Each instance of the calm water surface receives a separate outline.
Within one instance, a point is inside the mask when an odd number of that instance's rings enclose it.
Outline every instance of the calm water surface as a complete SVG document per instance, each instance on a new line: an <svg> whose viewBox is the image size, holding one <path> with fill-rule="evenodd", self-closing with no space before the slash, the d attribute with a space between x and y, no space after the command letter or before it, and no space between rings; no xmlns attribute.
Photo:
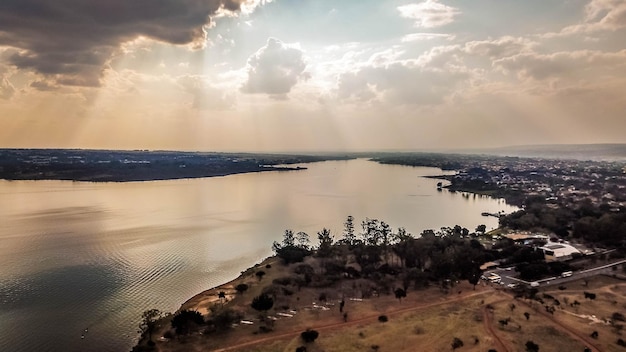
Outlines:
<svg viewBox="0 0 626 352"><path fill-rule="evenodd" d="M384 220L395 228L402 226L415 235L426 229L458 224L473 230L478 224L486 224L488 229L497 227L497 218L481 216L481 212L515 211L501 200L436 190L437 180L419 176L442 174L438 169L383 165L364 160L352 160L305 164L310 169L304 171L245 174L215 178L123 183L90 183L63 181L0 181L0 328L0 351L129 351L136 341L141 311L152 308L172 312L194 294L227 281L270 254L271 241L279 240L286 228L309 233L315 239L315 233L325 227L330 228L338 239L341 235L342 223L348 215L353 215L358 223L366 217ZM85 339L80 336L87 327Z"/></svg>

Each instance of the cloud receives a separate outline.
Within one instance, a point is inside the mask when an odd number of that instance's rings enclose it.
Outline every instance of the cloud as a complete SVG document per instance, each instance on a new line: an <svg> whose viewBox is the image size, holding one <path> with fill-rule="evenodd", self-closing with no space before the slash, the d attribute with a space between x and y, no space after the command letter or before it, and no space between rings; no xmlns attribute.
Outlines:
<svg viewBox="0 0 626 352"><path fill-rule="evenodd" d="M6 77L0 76L0 99L10 99L13 95L15 93L15 89L13 85L11 83Z"/></svg>
<svg viewBox="0 0 626 352"><path fill-rule="evenodd" d="M455 16L462 13L456 8L439 3L438 0L427 0L421 3L404 5L397 8L399 10L402 17L415 20L414 27L430 28L437 27L449 24L453 22Z"/></svg>
<svg viewBox="0 0 626 352"><path fill-rule="evenodd" d="M370 66L362 67L358 71L342 74L339 78L338 97L343 100L354 100L362 102L377 101L394 105L434 105L442 103L451 95L462 82L469 78L469 72L443 70L421 66L414 61L399 61L385 66Z"/></svg>
<svg viewBox="0 0 626 352"><path fill-rule="evenodd" d="M585 7L585 17L580 23L563 28L560 32L554 33L548 33L541 36L547 38L578 35L583 34L589 34L608 31L615 31L626 28L626 2L622 0L591 0Z"/></svg>
<svg viewBox="0 0 626 352"><path fill-rule="evenodd" d="M612 77L617 69L626 69L626 50L615 52L606 52L586 50L579 50L581 51L560 52L549 54L525 53L493 61L494 65L506 71L512 72L516 72L519 77L523 79L530 78L536 80L543 80L553 78L565 79L569 78L576 79L589 79L598 80L601 76Z"/></svg>
<svg viewBox="0 0 626 352"><path fill-rule="evenodd" d="M455 39L455 35L442 33L413 33L402 36L401 42L409 42L422 41L438 39L453 40Z"/></svg>
<svg viewBox="0 0 626 352"><path fill-rule="evenodd" d="M142 37L173 44L200 47L206 42L206 29L211 23L210 17L221 11L238 11L243 5L248 12L251 6L258 5L259 0L105 0L3 0L0 4L0 45L19 49L8 58L8 62L20 69L32 70L54 80L61 85L86 86L98 86L107 63L122 44Z"/></svg>
<svg viewBox="0 0 626 352"><path fill-rule="evenodd" d="M309 74L305 72L306 64L303 57L303 52L297 48L288 45L275 38L269 38L266 45L260 49L248 59L247 69L248 79L241 88L241 92L255 94L259 93L268 94L277 97L284 98L299 81L309 79Z"/></svg>
<svg viewBox="0 0 626 352"><path fill-rule="evenodd" d="M525 38L519 38L506 36L493 40L476 41L466 42L464 49L468 54L483 56L493 58L500 58L507 57L528 51L537 44Z"/></svg>

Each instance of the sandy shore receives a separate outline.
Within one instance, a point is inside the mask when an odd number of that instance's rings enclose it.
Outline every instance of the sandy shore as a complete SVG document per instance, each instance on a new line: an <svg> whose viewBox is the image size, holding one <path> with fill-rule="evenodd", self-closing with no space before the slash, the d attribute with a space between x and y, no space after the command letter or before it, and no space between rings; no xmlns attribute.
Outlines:
<svg viewBox="0 0 626 352"><path fill-rule="evenodd" d="M256 270L264 267L269 264L274 264L277 260L275 256L271 256L250 268L246 269L240 276L230 281L202 292L192 297L181 305L180 310L188 309L192 310L196 310L204 315L210 314L210 307L214 304L220 302L219 293L224 291L225 295L225 302L230 301L233 299L237 292L235 288L238 284L244 283L250 286L259 281L258 280L255 275Z"/></svg>

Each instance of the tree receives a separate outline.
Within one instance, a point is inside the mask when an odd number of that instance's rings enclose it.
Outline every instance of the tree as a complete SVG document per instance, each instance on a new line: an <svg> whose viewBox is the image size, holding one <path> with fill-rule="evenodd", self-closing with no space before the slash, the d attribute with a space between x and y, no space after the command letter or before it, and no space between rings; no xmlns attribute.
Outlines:
<svg viewBox="0 0 626 352"><path fill-rule="evenodd" d="M524 312L524 317L525 315L526 320L529 320L530 316L530 313L526 312Z"/></svg>
<svg viewBox="0 0 626 352"><path fill-rule="evenodd" d="M526 349L527 352L539 352L539 345L530 340L528 341L527 341L525 345Z"/></svg>
<svg viewBox="0 0 626 352"><path fill-rule="evenodd" d="M252 308L260 312L265 312L272 308L274 301L270 296L264 293L254 298L251 304Z"/></svg>
<svg viewBox="0 0 626 352"><path fill-rule="evenodd" d="M301 333L301 337L304 342L307 343L311 343L315 341L318 338L319 334L319 333L315 330L308 329Z"/></svg>
<svg viewBox="0 0 626 352"><path fill-rule="evenodd" d="M261 280L266 273L265 272L261 270L262 271L257 271L255 274L260 282L260 280Z"/></svg>
<svg viewBox="0 0 626 352"><path fill-rule="evenodd" d="M354 218L350 215L349 215L346 220L344 224L343 241L350 246L354 245L356 241L355 231L354 226Z"/></svg>
<svg viewBox="0 0 626 352"><path fill-rule="evenodd" d="M405 290L401 288L397 288L394 292L396 298L397 298L400 302L402 298L406 297L406 292Z"/></svg>
<svg viewBox="0 0 626 352"><path fill-rule="evenodd" d="M332 252L333 239L330 230L326 228L324 228L317 233L318 237L319 244L317 254L319 257L326 258L331 256Z"/></svg>
<svg viewBox="0 0 626 352"><path fill-rule="evenodd" d="M183 310L174 315L171 321L172 328L175 328L177 334L185 335L189 333L196 327L204 324L204 320L202 314L195 310Z"/></svg>
<svg viewBox="0 0 626 352"><path fill-rule="evenodd" d="M246 291L249 287L247 284L243 283L239 284L235 287L235 288L237 292L241 294Z"/></svg>
<svg viewBox="0 0 626 352"><path fill-rule="evenodd" d="M310 242L309 235L305 232L301 231L296 234L296 247L302 248L305 249L309 249L309 246Z"/></svg>
<svg viewBox="0 0 626 352"><path fill-rule="evenodd" d="M149 337L149 343L153 343L152 339L152 335L159 319L164 315L160 310L156 309L151 309L143 312L142 315L142 320L139 326L141 334L147 333Z"/></svg>
<svg viewBox="0 0 626 352"><path fill-rule="evenodd" d="M486 225L482 224L476 227L476 232L479 232L484 234L486 231Z"/></svg>
<svg viewBox="0 0 626 352"><path fill-rule="evenodd" d="M282 244L284 247L289 246L295 246L295 237L292 229L286 229L284 233Z"/></svg>

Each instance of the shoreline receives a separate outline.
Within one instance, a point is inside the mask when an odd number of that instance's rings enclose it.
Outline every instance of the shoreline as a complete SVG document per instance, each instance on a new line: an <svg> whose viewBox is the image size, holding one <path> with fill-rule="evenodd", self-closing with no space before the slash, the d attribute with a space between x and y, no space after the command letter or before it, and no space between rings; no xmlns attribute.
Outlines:
<svg viewBox="0 0 626 352"><path fill-rule="evenodd" d="M199 311L201 314L206 315L210 313L210 306L215 303L220 301L218 294L223 291L225 294L225 302L231 301L237 292L234 287L239 283L258 282L258 281L254 276L254 270L267 265L272 265L278 260L276 256L272 255L264 259L243 271L235 278L231 280L200 292L183 302L177 311L179 311L187 309Z"/></svg>

